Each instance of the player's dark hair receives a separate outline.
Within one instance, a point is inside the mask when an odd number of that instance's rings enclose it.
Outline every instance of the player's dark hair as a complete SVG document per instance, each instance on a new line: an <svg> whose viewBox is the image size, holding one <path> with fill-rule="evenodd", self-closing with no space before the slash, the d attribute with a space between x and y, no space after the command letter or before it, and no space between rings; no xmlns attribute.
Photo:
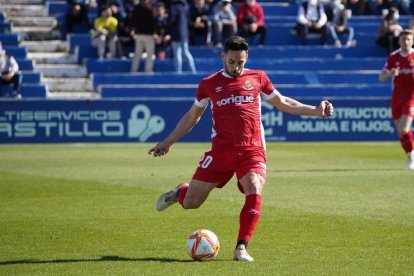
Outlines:
<svg viewBox="0 0 414 276"><path fill-rule="evenodd" d="M247 40L245 38L238 36L232 36L225 41L223 50L224 52L228 52L229 50L236 51L248 51L248 47L249 47Z"/></svg>

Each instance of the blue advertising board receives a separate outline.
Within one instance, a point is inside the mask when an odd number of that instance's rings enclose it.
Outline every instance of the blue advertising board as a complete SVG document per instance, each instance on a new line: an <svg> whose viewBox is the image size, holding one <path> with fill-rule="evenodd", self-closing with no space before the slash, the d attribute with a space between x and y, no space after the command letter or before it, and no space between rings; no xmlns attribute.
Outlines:
<svg viewBox="0 0 414 276"><path fill-rule="evenodd" d="M193 98L152 98L142 98L95 100L40 100L0 101L0 143L46 143L87 142L156 142L161 140L172 131L179 120L193 103ZM388 99L337 99L333 101L335 108L335 116L327 118L296 116L280 112L264 101L262 107L262 120L267 141L389 141L398 139L390 115L389 103ZM210 109L208 108L197 126L180 141L191 142L205 142L210 140L212 126ZM298 99L306 103L317 105L320 101L303 99Z"/></svg>

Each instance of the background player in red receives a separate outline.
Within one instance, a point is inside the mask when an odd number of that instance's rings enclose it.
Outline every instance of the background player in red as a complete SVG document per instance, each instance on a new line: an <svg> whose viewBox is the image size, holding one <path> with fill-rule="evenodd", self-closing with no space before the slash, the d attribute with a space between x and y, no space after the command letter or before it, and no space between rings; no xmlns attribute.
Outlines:
<svg viewBox="0 0 414 276"><path fill-rule="evenodd" d="M212 147L210 151L204 153L190 183L184 183L179 185L174 189L161 195L156 203L156 210L161 211L178 201L184 209L194 209L200 207L214 188L222 188L236 173L239 188L245 195L245 203L241 211L238 239L234 256L234 260L243 261L253 261L246 248L256 228L261 212L261 195L266 176L266 160L264 136L260 112L262 98L280 110L293 114L325 117L333 115L333 105L327 101L322 101L319 106L306 105L282 95L276 90L264 71L244 69L245 64L248 58L248 44L245 38L234 36L226 40L221 57L225 68L200 81L194 104L180 120L173 131L161 142L150 149L148 153L156 157L166 155L169 151L170 147L188 133L198 122L210 102L213 120Z"/></svg>
<svg viewBox="0 0 414 276"><path fill-rule="evenodd" d="M400 138L401 145L408 157L407 168L414 171L414 157L413 146L414 136L411 129L414 116L414 50L412 50L414 34L412 30L404 30L399 37L399 42L400 48L389 55L384 67L379 77L380 81L385 81L390 78L393 78L393 90L391 103L392 117L395 123L398 134Z"/></svg>

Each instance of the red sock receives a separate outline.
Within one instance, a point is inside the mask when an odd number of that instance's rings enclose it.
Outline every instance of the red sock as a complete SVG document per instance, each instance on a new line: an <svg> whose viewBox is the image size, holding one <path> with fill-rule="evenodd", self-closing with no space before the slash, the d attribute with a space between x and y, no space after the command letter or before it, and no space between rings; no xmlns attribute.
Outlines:
<svg viewBox="0 0 414 276"><path fill-rule="evenodd" d="M242 240L248 242L250 241L260 217L261 211L261 195L257 194L246 195L244 206L241 211L240 216L240 225L238 237L238 241Z"/></svg>
<svg viewBox="0 0 414 276"><path fill-rule="evenodd" d="M408 133L403 134L400 138L401 145L406 153L412 152L413 150L413 145L414 137L413 132L409 131Z"/></svg>
<svg viewBox="0 0 414 276"><path fill-rule="evenodd" d="M183 202L187 191L189 186L189 184L187 183L182 183L184 184L180 187L178 195L178 201L181 206L183 206Z"/></svg>

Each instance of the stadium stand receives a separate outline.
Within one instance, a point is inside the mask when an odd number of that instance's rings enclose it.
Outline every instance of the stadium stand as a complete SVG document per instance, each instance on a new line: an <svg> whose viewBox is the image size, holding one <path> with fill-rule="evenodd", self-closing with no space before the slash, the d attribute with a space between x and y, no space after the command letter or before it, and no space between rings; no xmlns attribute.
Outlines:
<svg viewBox="0 0 414 276"><path fill-rule="evenodd" d="M19 66L19 68L23 77L21 89L21 94L23 98L46 98L47 88L41 81L41 73L36 71L34 61L27 57L28 52L26 48L19 45L21 38L20 34L13 32L13 23L8 20L4 10L4 6L0 6L0 41L2 42L4 50L9 54L14 56ZM2 87L1 94L8 94L12 89L11 85L8 87Z"/></svg>
<svg viewBox="0 0 414 276"><path fill-rule="evenodd" d="M266 70L271 78L279 88L286 92L293 93L297 90L302 94L311 96L325 93L344 96L359 95L388 95L390 90L390 84L378 84L377 77L385 61L386 53L380 48L375 45L375 38L381 17L369 15L363 16L354 16L348 21L356 30L355 38L359 42L355 48L335 48L331 40L327 46L319 46L317 39L309 40L310 45L301 46L298 37L292 35L291 30L296 21L297 6L292 1L282 0L261 0L264 10L269 35L265 46L259 48L257 44L257 37L250 38L251 48L247 68ZM164 94L173 96L180 87L192 90L192 96L197 83L201 78L218 70L222 67L220 56L221 49L213 47L193 46L191 50L199 73L195 74L188 73L188 66L184 64L185 72L179 75L174 75L173 61L169 58L162 60L155 60L154 74L129 73L131 59L98 60L96 50L91 44L91 36L88 30L74 28L74 32L65 36L67 53L73 56L75 61L82 70L74 69L85 73L84 79L90 76L90 86L94 93L103 97L121 96L125 94L129 96L136 96L147 95L144 87L157 87L158 92L148 89L152 95ZM9 32L13 26L4 18L0 30L0 38L10 50L14 51L28 71L44 67L32 63L32 69L23 49L19 48L19 34ZM57 19L58 29L64 32L64 15L67 3L63 0L45 0L46 16L53 16ZM402 15L399 20L403 26L407 27L411 16ZM92 8L89 15L92 21L96 16L97 11ZM168 84L174 84L178 87L168 90Z"/></svg>

